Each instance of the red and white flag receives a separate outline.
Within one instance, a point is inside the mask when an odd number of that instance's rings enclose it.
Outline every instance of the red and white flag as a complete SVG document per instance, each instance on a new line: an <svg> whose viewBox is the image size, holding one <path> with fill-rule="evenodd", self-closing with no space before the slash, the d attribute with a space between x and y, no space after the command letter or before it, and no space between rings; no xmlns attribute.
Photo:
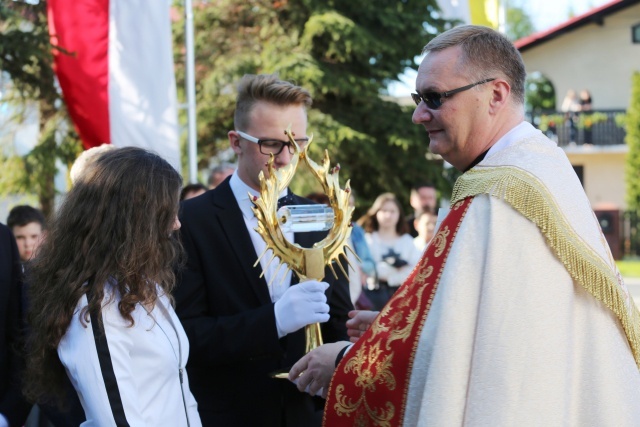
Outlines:
<svg viewBox="0 0 640 427"><path fill-rule="evenodd" d="M48 0L48 18L51 41L54 46L55 69L71 117L86 149L106 143L118 146L138 146L155 151L179 170L180 162L177 117L177 101L173 58L169 0Z"/></svg>

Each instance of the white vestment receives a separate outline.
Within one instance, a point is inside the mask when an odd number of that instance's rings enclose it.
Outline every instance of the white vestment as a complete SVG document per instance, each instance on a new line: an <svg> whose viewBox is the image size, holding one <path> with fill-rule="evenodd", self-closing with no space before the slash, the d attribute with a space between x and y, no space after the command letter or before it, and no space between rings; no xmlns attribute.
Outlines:
<svg viewBox="0 0 640 427"><path fill-rule="evenodd" d="M593 268L580 269L575 261L587 259L609 278L615 278L616 294L632 319L637 319L637 311L618 275L607 245L581 185L563 151L538 132L529 131L525 137L491 153L457 183L453 198L465 192L464 185L474 186L474 175L480 177L509 168L518 176L535 183L549 199L545 203L520 199L516 204L507 194L519 184L497 184L477 193L463 219L443 270L433 303L421 333L410 377L403 426L640 426L640 375L628 338L616 314L587 290L593 283L589 278ZM546 214L559 227L559 233L530 220ZM561 258L568 251L557 242L574 242L573 259Z"/></svg>

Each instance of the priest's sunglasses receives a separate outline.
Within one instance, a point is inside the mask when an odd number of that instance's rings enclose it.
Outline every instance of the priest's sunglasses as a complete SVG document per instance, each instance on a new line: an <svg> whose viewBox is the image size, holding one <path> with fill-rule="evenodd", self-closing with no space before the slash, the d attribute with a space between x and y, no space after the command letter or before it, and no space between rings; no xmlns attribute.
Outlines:
<svg viewBox="0 0 640 427"><path fill-rule="evenodd" d="M295 149L289 141L284 141L276 139L259 139L241 131L236 131L241 138L259 145L260 152L265 155L273 154L275 156L281 153L286 145L290 154L294 154ZM309 138L300 138L295 140L298 145L302 148L309 140Z"/></svg>
<svg viewBox="0 0 640 427"><path fill-rule="evenodd" d="M422 100L429 109L435 110L441 108L444 98L450 97L455 94L468 90L476 86L495 80L495 78L490 78L452 90L443 92L435 92L431 91L422 94L418 93L411 93L411 97L418 106Z"/></svg>

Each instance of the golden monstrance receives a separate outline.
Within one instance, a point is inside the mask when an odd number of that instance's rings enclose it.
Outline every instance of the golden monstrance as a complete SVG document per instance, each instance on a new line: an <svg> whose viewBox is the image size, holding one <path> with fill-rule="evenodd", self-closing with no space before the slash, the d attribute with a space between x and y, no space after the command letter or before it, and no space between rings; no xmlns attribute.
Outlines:
<svg viewBox="0 0 640 427"><path fill-rule="evenodd" d="M273 165L274 159L272 154L268 162L269 177L265 178L264 173L260 171L260 197L252 199L255 206L253 210L258 222L256 230L267 244L264 251L253 266L257 266L263 256L271 249L272 255L268 262L267 267L278 256L279 264L276 272L270 280L274 281L283 265L289 270L293 270L301 282L307 280L315 280L322 281L326 265L336 278L338 277L333 265L337 265L344 275L349 277L339 261L340 256L353 268L349 263L345 250L353 251L346 243L351 231L351 216L354 208L349 205L350 191L349 181L343 190L339 185L339 165L331 168L327 150L321 167L308 157L308 149L314 137L312 135L303 151L297 144L289 126L285 133L295 150L289 165L276 170ZM287 188L298 167L301 159L319 182L330 201L330 206L322 205L296 205L277 208L278 196ZM305 231L329 230L328 234L322 241L315 243L310 249L286 240L282 228L298 232ZM323 344L319 323L305 326L306 344L306 353ZM281 374L276 377L286 378L286 374Z"/></svg>

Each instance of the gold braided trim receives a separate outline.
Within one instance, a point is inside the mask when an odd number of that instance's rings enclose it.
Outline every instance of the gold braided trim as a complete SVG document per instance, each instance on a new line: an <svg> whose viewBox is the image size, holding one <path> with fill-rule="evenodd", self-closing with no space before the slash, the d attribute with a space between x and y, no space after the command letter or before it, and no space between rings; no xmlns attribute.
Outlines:
<svg viewBox="0 0 640 427"><path fill-rule="evenodd" d="M565 266L572 278L606 306L618 317L625 332L637 365L640 369L640 313L631 298L619 274L611 269L593 249L583 241L570 225L551 194L538 178L522 169L510 167L499 167L477 168L462 175L455 183L451 203L455 203L467 197L485 194L502 199L536 225L544 235L549 245L557 257Z"/></svg>

